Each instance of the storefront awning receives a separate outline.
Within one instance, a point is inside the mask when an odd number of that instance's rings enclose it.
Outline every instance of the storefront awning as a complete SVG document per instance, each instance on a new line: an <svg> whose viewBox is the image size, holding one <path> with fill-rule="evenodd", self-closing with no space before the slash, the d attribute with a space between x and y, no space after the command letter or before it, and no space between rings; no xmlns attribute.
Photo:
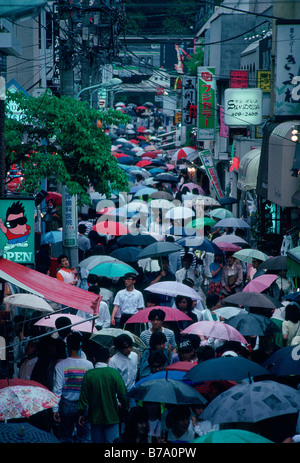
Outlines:
<svg viewBox="0 0 300 463"><path fill-rule="evenodd" d="M297 247L292 249L288 251L287 252L287 266L288 270L292 271L298 277L300 277L300 246Z"/></svg>
<svg viewBox="0 0 300 463"><path fill-rule="evenodd" d="M239 165L237 186L240 190L245 191L256 189L258 172L260 160L261 151L260 147L256 149L253 149L246 153L242 158Z"/></svg>
<svg viewBox="0 0 300 463"><path fill-rule="evenodd" d="M0 278L17 286L25 290L26 291L44 298L47 300L89 313L94 314L94 313L98 314L101 297L92 293L72 285L60 281L55 278L51 277L19 264L0 257Z"/></svg>

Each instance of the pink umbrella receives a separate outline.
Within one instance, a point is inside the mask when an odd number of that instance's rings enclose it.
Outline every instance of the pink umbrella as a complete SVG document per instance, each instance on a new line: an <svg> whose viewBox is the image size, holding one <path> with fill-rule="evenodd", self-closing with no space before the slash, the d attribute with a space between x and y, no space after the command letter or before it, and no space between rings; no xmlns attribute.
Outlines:
<svg viewBox="0 0 300 463"><path fill-rule="evenodd" d="M162 306L157 306L153 307L145 308L132 316L128 319L126 323L145 323L149 322L148 316L151 310L156 309L160 309L164 311L166 315L164 321L168 321L191 320L191 318L189 317L181 311L175 308Z"/></svg>
<svg viewBox="0 0 300 463"><path fill-rule="evenodd" d="M235 252L240 250L242 249L238 246L232 243L222 242L216 242L217 245L222 251L227 252Z"/></svg>
<svg viewBox="0 0 300 463"><path fill-rule="evenodd" d="M167 371L173 370L180 371L184 371L186 372L193 368L196 364L193 362L183 361L179 361L169 365L164 369Z"/></svg>
<svg viewBox="0 0 300 463"><path fill-rule="evenodd" d="M185 147L183 148L182 148L177 151L176 152L172 158L172 160L178 160L184 158L185 158L190 154L196 151L196 149L191 147Z"/></svg>
<svg viewBox="0 0 300 463"><path fill-rule="evenodd" d="M236 341L242 343L247 344L246 340L240 333L240 332L231 326L225 323L217 321L200 321L193 324L183 330L181 334L196 334L201 337L202 336L208 338L214 338L222 340L229 340Z"/></svg>
<svg viewBox="0 0 300 463"><path fill-rule="evenodd" d="M93 226L93 230L97 231L97 233L104 235L110 235L119 236L127 234L129 231L126 226L121 223L112 221L99 221Z"/></svg>
<svg viewBox="0 0 300 463"><path fill-rule="evenodd" d="M198 191L198 194L203 195L204 195L204 189L203 191L202 187L195 183L191 182L189 183L183 184L181 188L181 190L185 187L186 187L191 191L195 189L199 190Z"/></svg>
<svg viewBox="0 0 300 463"><path fill-rule="evenodd" d="M260 293L269 287L278 277L278 275L269 274L265 274L255 278L252 280L244 287L243 292L255 292Z"/></svg>
<svg viewBox="0 0 300 463"><path fill-rule="evenodd" d="M58 318L62 317L66 317L70 319L71 323L72 324L71 329L75 331L89 332L90 333L99 331L95 327L93 330L93 326L91 321L85 321L85 319L76 315L68 314L52 314L44 317L38 321L33 325L38 326L43 326L48 327L55 328L55 322Z"/></svg>

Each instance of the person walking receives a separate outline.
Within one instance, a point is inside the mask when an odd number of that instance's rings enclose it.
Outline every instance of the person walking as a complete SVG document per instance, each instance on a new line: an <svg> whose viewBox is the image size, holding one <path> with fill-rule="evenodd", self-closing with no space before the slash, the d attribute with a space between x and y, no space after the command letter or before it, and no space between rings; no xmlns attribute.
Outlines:
<svg viewBox="0 0 300 463"><path fill-rule="evenodd" d="M114 368L108 366L110 354L108 349L99 345L95 344L92 353L95 368L86 372L83 378L78 406L78 412L79 416L78 421L79 427L84 425L86 421L85 413L88 409L88 418L91 428L91 439L92 443L111 443L119 437L119 424L120 420L119 415L119 407L125 411L127 407L126 392L126 386L119 372Z"/></svg>
<svg viewBox="0 0 300 463"><path fill-rule="evenodd" d="M125 289L118 291L115 297L113 304L113 308L111 318L111 326L114 327L118 325L116 318L120 317L119 326L121 328L123 328L125 323L132 315L136 313L140 310L144 308L144 301L143 294L134 287L136 280L136 275L133 273L127 273L124 277Z"/></svg>

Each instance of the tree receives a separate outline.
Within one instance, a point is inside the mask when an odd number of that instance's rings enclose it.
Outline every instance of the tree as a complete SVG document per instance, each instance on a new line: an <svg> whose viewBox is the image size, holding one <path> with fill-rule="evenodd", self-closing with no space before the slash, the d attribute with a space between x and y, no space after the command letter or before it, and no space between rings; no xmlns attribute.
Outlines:
<svg viewBox="0 0 300 463"><path fill-rule="evenodd" d="M55 177L57 181L67 186L70 194L77 194L79 204L90 204L88 189L92 185L97 192L108 194L113 190L122 191L128 191L127 177L123 170L118 168L116 159L111 155L111 141L96 121L100 121L100 125L126 123L130 120L129 116L115 110L99 111L88 107L87 102L82 102L66 96L59 98L46 92L38 98L24 96L21 92L13 93L8 92L7 103L11 100L15 101L23 113L22 121L18 121L10 117L8 105L5 127L6 166L8 170L12 162L21 165L24 176L23 188L25 193L34 193L40 189L40 183L43 178Z"/></svg>
<svg viewBox="0 0 300 463"><path fill-rule="evenodd" d="M191 55L191 59L186 61L186 67L188 68L189 74L189 75L193 76L197 76L197 67L199 66L203 66L204 60L204 53L203 46L197 46L195 53Z"/></svg>

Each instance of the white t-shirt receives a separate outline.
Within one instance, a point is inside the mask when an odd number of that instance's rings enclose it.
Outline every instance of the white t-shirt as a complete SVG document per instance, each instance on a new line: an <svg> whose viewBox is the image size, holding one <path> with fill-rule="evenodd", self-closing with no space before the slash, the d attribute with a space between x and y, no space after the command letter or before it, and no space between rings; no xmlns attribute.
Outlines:
<svg viewBox="0 0 300 463"><path fill-rule="evenodd" d="M113 304L119 306L121 314L133 314L137 313L139 308L144 308L144 300L143 296L141 292L135 289L129 292L126 288L119 291L116 295Z"/></svg>
<svg viewBox="0 0 300 463"><path fill-rule="evenodd" d="M138 356L135 352L131 352L128 357L119 352L111 357L108 363L108 366L114 368L118 370L124 381L127 390L131 389L134 386L136 379L138 367Z"/></svg>

